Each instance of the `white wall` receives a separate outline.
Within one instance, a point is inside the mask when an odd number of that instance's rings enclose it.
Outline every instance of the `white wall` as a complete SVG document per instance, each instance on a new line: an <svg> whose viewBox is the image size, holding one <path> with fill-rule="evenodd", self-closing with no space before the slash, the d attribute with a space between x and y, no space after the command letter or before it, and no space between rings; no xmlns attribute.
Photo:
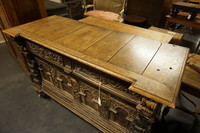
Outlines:
<svg viewBox="0 0 200 133"><path fill-rule="evenodd" d="M51 0L49 1L53 1L59 3L60 3L60 0Z"/></svg>

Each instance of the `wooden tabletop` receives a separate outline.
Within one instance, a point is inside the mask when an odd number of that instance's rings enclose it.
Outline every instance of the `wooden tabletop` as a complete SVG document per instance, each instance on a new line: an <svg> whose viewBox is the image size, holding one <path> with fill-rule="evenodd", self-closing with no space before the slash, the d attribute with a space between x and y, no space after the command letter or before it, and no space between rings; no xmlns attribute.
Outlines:
<svg viewBox="0 0 200 133"><path fill-rule="evenodd" d="M173 37L173 35L171 35L159 32L146 29L135 26L130 25L118 22L107 20L91 16L85 18L80 20L82 22L93 25L106 28L107 29L109 29L117 31L131 34L147 38L160 41L163 43L170 43Z"/></svg>
<svg viewBox="0 0 200 133"><path fill-rule="evenodd" d="M174 108L179 91L184 69L189 50L186 48L169 44L164 44L159 41L146 38L112 30L110 29L103 28L77 21L57 16L52 16L46 18L12 28L3 31L8 34L14 37L19 36L26 38L52 50L71 58L104 72L131 83L129 89L163 104Z"/></svg>
<svg viewBox="0 0 200 133"><path fill-rule="evenodd" d="M184 11L184 9L188 11L192 10L190 9L195 9L196 12L197 10L197 14L200 10L200 5L198 4L191 3L179 1L174 3L173 2L172 6L177 8L178 6L179 9L183 9Z"/></svg>

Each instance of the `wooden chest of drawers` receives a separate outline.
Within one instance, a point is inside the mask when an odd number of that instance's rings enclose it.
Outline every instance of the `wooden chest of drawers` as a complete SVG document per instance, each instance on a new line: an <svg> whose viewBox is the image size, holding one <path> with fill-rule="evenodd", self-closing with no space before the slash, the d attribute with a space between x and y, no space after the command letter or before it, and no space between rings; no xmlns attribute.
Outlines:
<svg viewBox="0 0 200 133"><path fill-rule="evenodd" d="M39 92L43 92L48 95L67 108L99 129L104 132L150 132L152 127L160 112L160 108L162 104L175 108L176 99L178 95L184 68L188 53L188 49L178 46L167 44L163 44L157 41L125 33L115 31L56 16L53 16L33 22L5 30L4 33L8 34L21 48L21 52L24 56L30 72L30 77L33 83L33 87Z"/></svg>

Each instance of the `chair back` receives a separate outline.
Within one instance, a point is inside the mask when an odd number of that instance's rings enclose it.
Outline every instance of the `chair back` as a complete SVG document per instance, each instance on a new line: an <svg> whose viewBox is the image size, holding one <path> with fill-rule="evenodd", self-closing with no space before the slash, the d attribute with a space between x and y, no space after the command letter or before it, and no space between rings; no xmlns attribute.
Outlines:
<svg viewBox="0 0 200 133"><path fill-rule="evenodd" d="M100 10L112 12L119 14L124 10L126 2L126 0L94 0L94 9L96 10Z"/></svg>

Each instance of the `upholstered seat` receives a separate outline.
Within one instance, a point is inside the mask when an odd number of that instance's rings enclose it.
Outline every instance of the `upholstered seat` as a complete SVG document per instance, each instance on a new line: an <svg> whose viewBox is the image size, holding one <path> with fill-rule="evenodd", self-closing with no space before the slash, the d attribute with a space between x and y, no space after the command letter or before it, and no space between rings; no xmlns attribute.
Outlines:
<svg viewBox="0 0 200 133"><path fill-rule="evenodd" d="M98 17L109 20L115 21L119 21L119 16L120 18L119 14L107 11L98 10L95 10L87 12L83 15L88 16L93 16Z"/></svg>
<svg viewBox="0 0 200 133"><path fill-rule="evenodd" d="M126 0L94 0L94 10L86 12L84 15L87 16L93 16L103 18L108 20L112 20L121 22L123 21L122 17L124 12L124 8L126 4Z"/></svg>

